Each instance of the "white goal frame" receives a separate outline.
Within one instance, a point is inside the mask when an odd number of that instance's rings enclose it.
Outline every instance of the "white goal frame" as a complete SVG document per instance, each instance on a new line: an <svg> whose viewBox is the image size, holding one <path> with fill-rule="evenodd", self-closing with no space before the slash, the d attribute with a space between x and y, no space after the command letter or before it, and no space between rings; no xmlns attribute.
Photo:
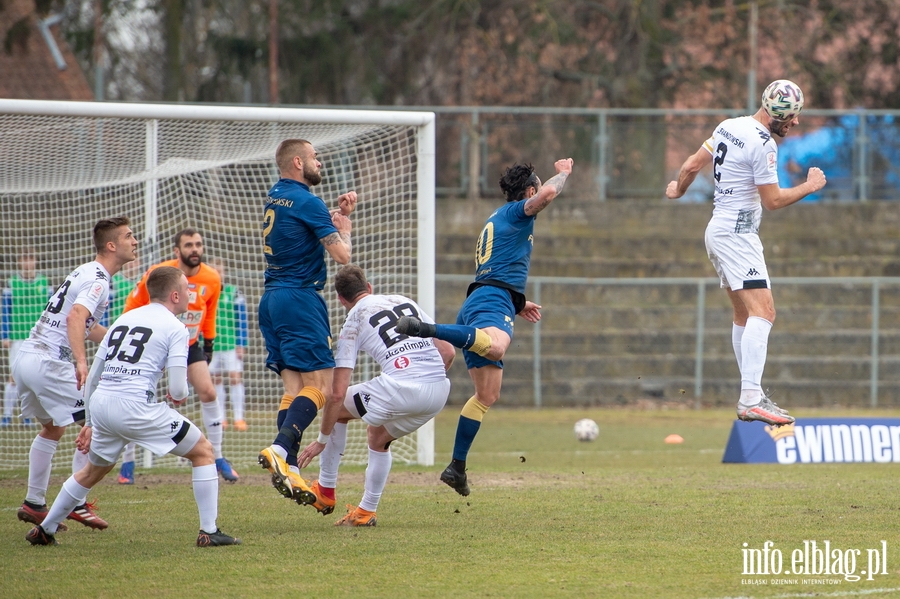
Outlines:
<svg viewBox="0 0 900 599"><path fill-rule="evenodd" d="M388 110L359 110L207 105L44 101L0 99L0 117L11 115L43 117L78 117L102 119L139 119L145 122L144 149L144 170L123 180L95 182L75 182L84 187L126 183L139 184L143 189L144 230L136 231L143 242L150 240L158 244L159 192L158 182L167 175L166 166L159 164L158 135L160 121L207 121L272 123L287 124L403 126L415 129L415 184L417 219L417 245L414 256L416 267L409 275L416 277L414 298L427 313L435 315L435 114L431 112ZM414 463L430 466L434 464L434 421L418 430ZM0 195L22 191L11 187L11 183L0 165ZM304 435L304 444L314 437L317 421L309 429L313 436ZM71 454L59 451L58 456L63 464ZM4 139L0 130L0 156L4 151ZM169 252L152 258L165 260L171 257ZM90 229L85 227L85 238L89 243ZM259 218L262 223L262 198L260 198ZM257 305L248 305L246 310L255 312ZM270 155L273 165L275 145L272 145ZM42 156L34 156L34 162L41 163ZM9 468L8 464L0 463L0 469ZM67 433L66 438L74 438L74 433ZM38 431L32 428L31 437ZM326 286L326 293L333 290Z"/></svg>

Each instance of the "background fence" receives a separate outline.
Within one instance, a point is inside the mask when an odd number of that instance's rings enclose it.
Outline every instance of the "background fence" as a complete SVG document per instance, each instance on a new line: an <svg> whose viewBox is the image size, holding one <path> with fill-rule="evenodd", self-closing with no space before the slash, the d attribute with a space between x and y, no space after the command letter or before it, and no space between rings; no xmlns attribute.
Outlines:
<svg viewBox="0 0 900 599"><path fill-rule="evenodd" d="M674 178L686 157L697 150L723 119L746 114L743 110L598 109L501 107L428 107L422 109L437 112L437 178L438 194L473 197L494 196L498 177L504 167L524 157L539 157L542 162L534 164L542 172L552 171L553 160L563 157L574 157L580 173L589 172L569 184L566 191L600 200L617 199L659 199L668 181ZM900 111L870 110L839 111L806 109L798 125L779 144L779 176L782 186L792 186L804 180L809 166L822 167L828 178L828 187L806 200L841 201L900 200ZM682 201L711 201L713 187L709 173L702 174Z"/></svg>
<svg viewBox="0 0 900 599"><path fill-rule="evenodd" d="M532 326L519 319L513 342L505 359L504 403L519 405L612 405L640 400L673 401L695 405L731 405L739 396L740 378L731 343L731 307L716 278L584 278L531 276L527 290L528 298L544 307L542 321ZM863 407L900 407L900 304L897 299L900 277L799 277L772 279L778 314L769 342L769 355L762 385L788 406L853 405ZM459 296L472 277L465 275L438 275L438 298ZM454 401L464 401L472 393L465 369L455 365L452 371ZM453 308L439 300L439 320L453 320Z"/></svg>

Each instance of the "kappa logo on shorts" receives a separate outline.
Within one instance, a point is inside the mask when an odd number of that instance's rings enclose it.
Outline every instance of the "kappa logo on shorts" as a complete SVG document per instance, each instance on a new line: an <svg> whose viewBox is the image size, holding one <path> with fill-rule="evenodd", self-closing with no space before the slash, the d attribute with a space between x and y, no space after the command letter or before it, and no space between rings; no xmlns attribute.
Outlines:
<svg viewBox="0 0 900 599"><path fill-rule="evenodd" d="M80 400L77 400L74 407L77 408L79 408L84 407L84 403L83 399L78 399Z"/></svg>
<svg viewBox="0 0 900 599"><path fill-rule="evenodd" d="M746 276L758 276L760 273L754 268L750 268Z"/></svg>
<svg viewBox="0 0 900 599"><path fill-rule="evenodd" d="M363 403L366 405L368 405L369 401L370 401L371 397L368 393L363 393L362 395L363 399Z"/></svg>
<svg viewBox="0 0 900 599"><path fill-rule="evenodd" d="M179 427L180 424L178 420L171 422L170 427L172 432L176 431Z"/></svg>

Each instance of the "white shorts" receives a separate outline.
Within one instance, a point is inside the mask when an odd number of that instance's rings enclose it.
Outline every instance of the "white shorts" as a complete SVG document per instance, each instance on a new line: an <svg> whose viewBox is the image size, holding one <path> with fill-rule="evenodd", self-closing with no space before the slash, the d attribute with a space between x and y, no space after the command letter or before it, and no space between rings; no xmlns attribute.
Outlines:
<svg viewBox="0 0 900 599"><path fill-rule="evenodd" d="M34 418L43 424L51 422L56 426L65 426L84 419L84 404L82 391L77 390L74 365L68 361L53 359L45 354L32 352L27 350L19 350L12 365L11 372L16 384L16 391L21 403L22 415L26 418Z"/></svg>
<svg viewBox="0 0 900 599"><path fill-rule="evenodd" d="M21 348L25 340L14 340L10 341L10 345L8 349L8 354L10 368L14 361L16 356Z"/></svg>
<svg viewBox="0 0 900 599"><path fill-rule="evenodd" d="M90 410L93 429L90 452L111 463L116 462L126 444L132 441L159 457L169 453L181 456L190 451L202 436L200 429L176 410L164 402L152 403L95 392L90 399Z"/></svg>
<svg viewBox="0 0 900 599"><path fill-rule="evenodd" d="M736 291L745 289L772 288L764 258L762 244L757 233L736 233L711 222L706 228L705 239L707 253L721 282L720 286Z"/></svg>
<svg viewBox="0 0 900 599"><path fill-rule="evenodd" d="M221 375L233 372L243 372L243 367L242 360L237 357L237 353L235 349L220 351L214 351L209 367L210 374Z"/></svg>
<svg viewBox="0 0 900 599"><path fill-rule="evenodd" d="M344 404L350 413L372 426L383 426L392 437L399 438L416 431L442 410L449 396L450 386L450 379L429 383L402 381L384 375L380 375L369 381L350 386L345 397Z"/></svg>

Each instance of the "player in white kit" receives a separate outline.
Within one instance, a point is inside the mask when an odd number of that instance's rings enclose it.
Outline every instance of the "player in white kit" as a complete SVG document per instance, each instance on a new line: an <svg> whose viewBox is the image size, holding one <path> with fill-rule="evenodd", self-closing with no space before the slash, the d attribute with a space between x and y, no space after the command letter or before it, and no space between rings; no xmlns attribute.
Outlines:
<svg viewBox="0 0 900 599"><path fill-rule="evenodd" d="M136 258L137 242L125 216L98 221L93 230L93 243L97 252L95 260L79 267L71 273L52 295L39 319L22 345L11 367L24 417L37 419L43 425L30 448L28 488L25 501L16 513L19 520L40 525L47 513L45 497L49 483L53 455L68 424L84 422L83 388L88 373L85 339L100 342L107 330L98 323L107 309L110 279L125 264ZM82 502L67 517L92 528L105 529L108 524L96 515L91 504ZM73 460L73 472L79 471L88 458L84 453L76 450Z"/></svg>
<svg viewBox="0 0 900 599"><path fill-rule="evenodd" d="M427 323L435 322L412 299L399 295L374 295L362 269L354 265L346 265L335 276L335 287L340 302L349 312L341 330L336 349L332 401L325 406L318 440L309 444L298 457L298 466L306 467L316 455L321 454L319 479L310 486L317 499L313 505L324 515L332 513L335 503L334 491L340 459L346 445L348 420L361 418L367 425L369 459L366 471L364 495L358 507L347 505L348 513L335 525L356 526L376 526L375 513L390 472L392 461L390 445L394 440L414 432L434 417L444 406L449 394L450 382L445 373L455 355L455 349L449 343L436 339L421 339L396 333L394 326L401 316L414 316ZM350 381L359 350L367 353L379 363L382 373L371 380L351 386Z"/></svg>
<svg viewBox="0 0 900 599"><path fill-rule="evenodd" d="M763 392L761 381L767 354L768 337L775 318L775 310L770 281L758 232L763 208L774 210L788 206L823 188L826 182L825 174L817 167L809 168L806 182L791 188L780 188L777 175L777 146L771 135L783 137L798 123L804 100L801 89L789 80L776 80L763 91L761 107L754 115L728 119L719 124L712 135L697 152L686 160L676 180L669 183L665 192L668 198L675 199L683 195L702 168L712 162L715 186L713 215L706 230L705 239L708 255L733 306L732 342L741 374L741 394L737 408L737 418L747 421L759 420L772 425L790 424L795 419L776 405Z"/></svg>
<svg viewBox="0 0 900 599"><path fill-rule="evenodd" d="M125 313L114 322L99 347L87 383L87 423L78 437L78 447L88 450L88 463L68 479L46 517L27 534L26 540L35 545L53 545L59 525L73 507L84 501L89 491L113 469L127 443L134 442L158 456L170 453L189 459L193 466L193 486L201 524L197 545L203 547L241 544L239 540L223 533L217 526L218 475L212 446L196 425L156 397L157 385L165 368L168 378L168 397L177 405L189 395L187 378L188 330L176 316L186 311L190 300L187 278L179 268L162 266L152 270L146 282L151 303Z"/></svg>

